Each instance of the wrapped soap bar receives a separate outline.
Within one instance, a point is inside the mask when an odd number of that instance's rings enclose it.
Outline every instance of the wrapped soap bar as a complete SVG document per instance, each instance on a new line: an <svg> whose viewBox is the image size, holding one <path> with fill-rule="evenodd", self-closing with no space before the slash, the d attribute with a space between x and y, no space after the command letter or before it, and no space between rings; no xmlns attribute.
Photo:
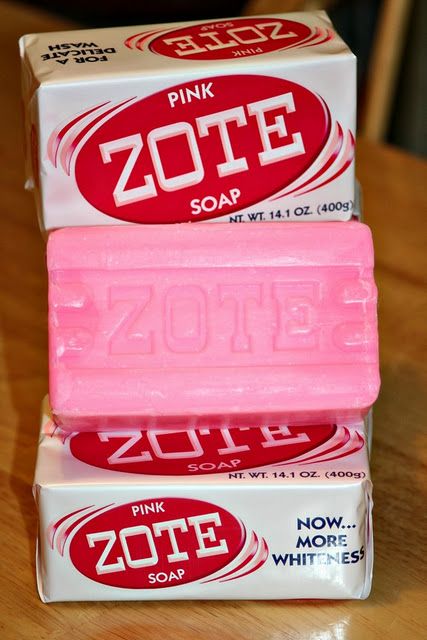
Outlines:
<svg viewBox="0 0 427 640"><path fill-rule="evenodd" d="M267 426L252 429L196 430L189 432L109 432L65 434L44 414L34 485L34 492L39 514L37 573L39 593L42 601L95 600L367 598L371 584L373 555L371 511L372 507L371 486L363 425L338 425L327 424L303 427Z"/></svg>
<svg viewBox="0 0 427 640"><path fill-rule="evenodd" d="M185 23L165 24L25 35L20 41L27 148L27 186L35 191L42 228L48 230L69 226L210 221L234 222L308 220L349 220L354 206L354 144L356 113L356 60L323 11Z"/></svg>
<svg viewBox="0 0 427 640"><path fill-rule="evenodd" d="M379 381L376 310L376 289L373 279L373 251L370 230L359 222L277 225L177 225L69 228L51 233L48 245L49 296L49 375L50 398L56 423L67 430L128 428L136 425L142 428L248 426L264 423L302 424L361 420L378 395Z"/></svg>

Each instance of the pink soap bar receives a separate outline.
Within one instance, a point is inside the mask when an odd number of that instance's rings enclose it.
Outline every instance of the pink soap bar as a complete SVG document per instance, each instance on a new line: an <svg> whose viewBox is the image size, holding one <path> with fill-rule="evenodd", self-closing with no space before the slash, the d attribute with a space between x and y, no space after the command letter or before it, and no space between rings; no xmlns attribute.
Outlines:
<svg viewBox="0 0 427 640"><path fill-rule="evenodd" d="M56 422L66 430L98 430L123 428L231 426L270 424L275 421L294 424L360 420L376 399L379 388L379 373L375 286L373 278L373 247L369 228L360 222L325 223L178 225L68 228L51 233L48 245L49 296L50 400Z"/></svg>

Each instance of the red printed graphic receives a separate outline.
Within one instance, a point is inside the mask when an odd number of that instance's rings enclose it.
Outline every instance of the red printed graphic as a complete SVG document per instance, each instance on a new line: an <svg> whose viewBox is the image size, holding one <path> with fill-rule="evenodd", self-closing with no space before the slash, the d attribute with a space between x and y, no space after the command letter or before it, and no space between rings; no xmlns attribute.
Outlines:
<svg viewBox="0 0 427 640"><path fill-rule="evenodd" d="M201 78L171 87L142 99L133 98L114 105L110 103L99 105L65 122L53 132L48 143L49 156L54 166L70 175L74 172L77 185L83 197L98 210L117 219L142 223L163 223L196 221L219 217L256 204L283 191L306 173L318 158L332 134L332 125L329 110L321 97L298 84L278 78L255 75L238 75Z"/></svg>
<svg viewBox="0 0 427 640"><path fill-rule="evenodd" d="M153 53L180 60L202 60L240 59L273 52L297 48L303 48L321 44L332 39L335 35L331 29L317 26L312 27L296 21L270 17L245 18L187 25L174 30L160 29L138 33L126 38L125 45L130 49L143 51L148 49Z"/></svg>
<svg viewBox="0 0 427 640"><path fill-rule="evenodd" d="M88 511L86 522L80 517L69 525L63 517L60 522L60 527L67 528L70 539L69 554L72 562L78 571L90 579L110 586L134 589L152 589L176 586L213 576L220 571L228 576L237 572L239 577L260 567L268 557L266 543L252 532L249 536L239 519L221 507L204 501L184 498L163 497L131 502L123 505L106 507L102 512ZM75 518L75 514L70 514L70 519Z"/></svg>
<svg viewBox="0 0 427 640"><path fill-rule="evenodd" d="M246 576L260 568L266 561L268 557L268 547L266 541L263 539L260 540L255 532L253 532L248 544L239 556L237 565L230 569L227 567L220 574L208 579L204 581L205 583L212 582L228 582Z"/></svg>
<svg viewBox="0 0 427 640"><path fill-rule="evenodd" d="M271 199L274 200L288 196L300 196L322 187L337 179L341 175L351 166L354 158L355 140L351 130L344 131L337 121L333 131L319 159L318 166L314 172L309 170L293 183L289 185L282 191L274 195Z"/></svg>
<svg viewBox="0 0 427 640"><path fill-rule="evenodd" d="M92 466L109 470L132 473L152 475L198 475L230 472L292 461L300 456L307 456L318 451L319 447L329 442L334 448L337 429L335 425L328 424L302 427L274 426L237 428L174 430L124 430L108 432L78 432L69 441L70 451L75 458Z"/></svg>
<svg viewBox="0 0 427 640"><path fill-rule="evenodd" d="M335 460L354 454L361 450L365 444L365 439L356 429L343 426L338 426L333 436L320 446L313 451L304 453L296 457L291 461L282 461L274 466L284 466L292 464L306 465Z"/></svg>

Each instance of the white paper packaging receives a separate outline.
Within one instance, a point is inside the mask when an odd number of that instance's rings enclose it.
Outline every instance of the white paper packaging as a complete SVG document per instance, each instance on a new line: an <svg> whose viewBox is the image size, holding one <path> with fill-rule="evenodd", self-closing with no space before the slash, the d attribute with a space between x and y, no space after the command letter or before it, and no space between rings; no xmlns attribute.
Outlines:
<svg viewBox="0 0 427 640"><path fill-rule="evenodd" d="M176 432L137 431L65 435L55 430L48 415L44 413L34 486L34 493L40 517L37 568L39 595L44 602L77 600L364 598L369 595L372 571L371 486L363 426L325 425L302 427L271 426L262 428Z"/></svg>
<svg viewBox="0 0 427 640"><path fill-rule="evenodd" d="M356 97L355 58L333 29L324 11L210 21L26 35L20 40L27 147L27 187L34 188L42 226L48 230L63 226L202 221L230 222L350 219L354 206L354 148Z"/></svg>

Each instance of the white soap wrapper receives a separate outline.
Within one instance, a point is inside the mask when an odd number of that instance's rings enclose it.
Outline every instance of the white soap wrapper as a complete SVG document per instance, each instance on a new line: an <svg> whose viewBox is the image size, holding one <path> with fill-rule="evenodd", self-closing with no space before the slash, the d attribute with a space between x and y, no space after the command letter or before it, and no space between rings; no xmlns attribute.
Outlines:
<svg viewBox="0 0 427 640"><path fill-rule="evenodd" d="M42 226L46 230L68 226L209 221L221 222L350 220L354 207L354 146L356 115L356 60L323 12L306 12L201 22L165 24L25 35L20 42L27 151L27 186L34 189Z"/></svg>
<svg viewBox="0 0 427 640"><path fill-rule="evenodd" d="M38 588L42 601L105 600L213 599L367 598L371 584L373 555L371 486L364 425L322 425L306 427L267 426L258 428L167 432L146 431L64 434L55 428L48 414L44 412L34 488L40 520L37 565Z"/></svg>

